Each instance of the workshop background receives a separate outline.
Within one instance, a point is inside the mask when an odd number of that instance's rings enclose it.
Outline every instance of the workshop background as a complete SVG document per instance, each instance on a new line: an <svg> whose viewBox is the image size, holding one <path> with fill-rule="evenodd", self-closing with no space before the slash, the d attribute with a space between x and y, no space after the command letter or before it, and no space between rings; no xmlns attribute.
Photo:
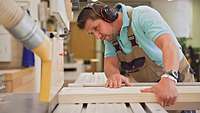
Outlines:
<svg viewBox="0 0 200 113"><path fill-rule="evenodd" d="M88 0L25 0L16 0L18 5L22 7L23 9L28 11L31 16L37 21L43 31L51 38L62 38L64 41L63 45L64 65L64 71L65 83L74 82L78 76L82 72L99 72L103 71L103 45L102 41L98 40L79 29L76 25L76 20L80 10L88 3L92 1ZM199 24L200 16L200 0L101 0L101 1L110 5L120 2L127 4L134 7L141 5L147 5L152 7L158 10L174 31L176 36L183 48L183 51L190 63L195 73L196 81L200 81L200 65L199 61L200 45L200 28ZM34 90L39 91L40 76L39 75L41 70L40 67L40 59L35 55L28 49L27 49L11 35L1 25L0 30L0 70L28 70L32 69L35 75L31 79L34 85ZM26 82L29 84L31 82Z"/></svg>
<svg viewBox="0 0 200 113"><path fill-rule="evenodd" d="M104 48L103 41L97 40L93 37L84 32L77 27L76 22L77 17L81 9L88 3L92 2L92 0L15 0L19 6L29 14L37 23L43 31L49 37L53 44L53 51L64 58L57 57L59 60L55 63L58 67L59 71L63 72L64 78L64 86L68 86L69 83L74 83L77 79L81 73L90 72L103 72L103 64ZM152 7L158 10L164 18L175 33L176 36L183 48L184 53L192 67L194 72L196 82L200 82L200 26L199 22L200 18L200 0L100 0L100 1L110 5L113 5L119 2L135 7L141 5L147 5ZM30 50L25 47L17 40L0 24L0 93L17 93L21 92L38 93L40 90L41 76L41 61L39 57ZM59 65L62 64L63 66Z"/></svg>

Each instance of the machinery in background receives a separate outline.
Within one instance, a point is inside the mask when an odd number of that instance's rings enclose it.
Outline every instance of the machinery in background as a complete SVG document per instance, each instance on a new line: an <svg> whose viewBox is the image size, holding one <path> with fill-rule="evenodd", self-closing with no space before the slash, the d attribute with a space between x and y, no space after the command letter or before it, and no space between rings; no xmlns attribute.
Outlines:
<svg viewBox="0 0 200 113"><path fill-rule="evenodd" d="M192 68L191 72L192 71L194 73L195 79L197 82L200 82L200 48L195 48L190 45L188 47L186 43L188 39L189 38L182 37L180 38L178 38L178 40L182 47L182 50L184 54L188 60Z"/></svg>
<svg viewBox="0 0 200 113"><path fill-rule="evenodd" d="M188 60L191 65L191 66L193 70L190 71L193 71L195 78L196 81L199 82L200 82L200 54L196 51L198 50L195 50L192 46L188 46L190 47L186 48L185 53Z"/></svg>
<svg viewBox="0 0 200 113"><path fill-rule="evenodd" d="M64 79L63 78L63 41L61 37L62 34L62 37L65 31L70 29L69 28L69 18L66 12L67 12L68 7L64 6L71 3L70 1L66 2L65 0L50 0L45 2L49 2L48 3L42 2L40 5L40 18L41 24L43 29L41 29L40 24L31 17L28 13L18 6L16 2L13 0L0 0L0 24L1 24L17 39L21 42L22 42L24 46L31 50L40 57L41 61L41 71L40 76L41 74L40 89L40 100L44 102L50 102L61 88L62 88ZM57 26L55 26L55 31L51 31L45 30L45 24L45 20L52 16L55 17ZM45 34L48 32L55 32L59 35L56 36L51 39ZM45 15L42 19L42 14L50 14L45 17ZM27 1L28 3L33 1ZM50 5L46 5L49 3ZM9 7L7 6L9 3ZM25 3L27 2L22 2Z"/></svg>

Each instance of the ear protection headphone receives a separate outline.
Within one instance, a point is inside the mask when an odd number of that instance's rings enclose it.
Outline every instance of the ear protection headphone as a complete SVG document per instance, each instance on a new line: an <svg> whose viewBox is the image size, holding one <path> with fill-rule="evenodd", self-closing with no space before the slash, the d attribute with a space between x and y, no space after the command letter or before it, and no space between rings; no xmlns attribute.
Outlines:
<svg viewBox="0 0 200 113"><path fill-rule="evenodd" d="M105 5L104 5L97 3L90 3L83 9L88 9L86 8L92 9L94 13L100 17L105 21L109 23L111 23L115 21L117 19L118 15L117 10L114 10L116 9L109 7L111 6Z"/></svg>

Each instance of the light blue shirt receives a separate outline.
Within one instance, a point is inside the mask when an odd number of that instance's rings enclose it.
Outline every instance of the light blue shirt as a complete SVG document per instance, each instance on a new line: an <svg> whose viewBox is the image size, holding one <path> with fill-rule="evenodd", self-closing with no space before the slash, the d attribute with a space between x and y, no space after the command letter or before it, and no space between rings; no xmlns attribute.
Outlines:
<svg viewBox="0 0 200 113"><path fill-rule="evenodd" d="M133 8L131 27L136 37L136 41L137 43L144 51L150 58L152 60L157 64L163 66L162 55L162 51L156 46L155 41L160 35L167 33L171 34L172 37L176 45L180 48L179 51L178 56L179 54L179 60L183 59L183 54L181 50L181 47L171 29L158 12L154 9L147 6L140 6ZM118 3L115 8L123 13L123 24L120 32L120 36L116 37L124 53L128 54L129 53L133 50L131 43L128 39L127 28L129 26L129 22L130 20L127 13L128 10L124 4ZM114 56L116 55L116 51L114 47L111 42L105 41L104 40L105 50L105 57Z"/></svg>

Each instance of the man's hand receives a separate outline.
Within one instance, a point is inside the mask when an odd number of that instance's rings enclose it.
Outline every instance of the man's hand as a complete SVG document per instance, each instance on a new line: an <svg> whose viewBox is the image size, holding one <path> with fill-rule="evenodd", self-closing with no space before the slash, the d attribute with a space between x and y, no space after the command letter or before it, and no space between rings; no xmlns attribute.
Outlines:
<svg viewBox="0 0 200 113"><path fill-rule="evenodd" d="M131 86L133 85L129 82L128 78L123 76L124 75L119 74L115 74L113 75L108 78L107 77L106 87L113 88L120 88L122 85L123 82L126 86Z"/></svg>
<svg viewBox="0 0 200 113"><path fill-rule="evenodd" d="M168 78L163 77L163 79L162 77L158 84L155 85L150 88L147 88L140 91L143 92L154 93L156 97L159 104L164 107L167 106L169 106L175 104L177 96L178 96L178 91L177 93L176 85L174 81Z"/></svg>

